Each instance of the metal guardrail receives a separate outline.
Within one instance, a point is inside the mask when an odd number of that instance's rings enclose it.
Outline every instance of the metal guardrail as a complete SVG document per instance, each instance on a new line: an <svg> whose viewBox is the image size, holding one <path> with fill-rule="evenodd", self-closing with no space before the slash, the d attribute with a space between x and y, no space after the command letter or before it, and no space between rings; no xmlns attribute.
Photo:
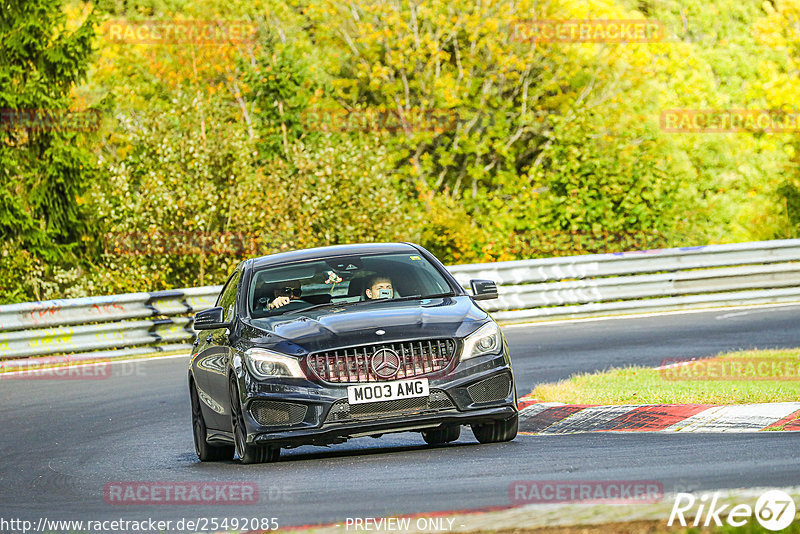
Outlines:
<svg viewBox="0 0 800 534"><path fill-rule="evenodd" d="M499 321L503 323L696 308L800 301L800 240L773 241L502 262L490 264L456 265L448 268L462 285L468 287L470 278L487 278L498 282L499 299L480 302ZM91 359L141 354L156 351L188 350L194 336L190 315L214 304L221 285L178 290L35 302L0 306L0 359L3 367L16 367L25 357L40 357L44 363L53 354L71 354L70 359Z"/></svg>
<svg viewBox="0 0 800 534"><path fill-rule="evenodd" d="M34 328L56 327L93 322L103 322L161 316L183 315L205 309L213 305L222 286L207 286L187 289L81 298L43 301L0 306L0 332Z"/></svg>
<svg viewBox="0 0 800 534"><path fill-rule="evenodd" d="M221 286L207 286L177 290L43 301L0 306L0 359L3 367L18 367L14 359L62 354L70 354L72 360L107 358L189 349L195 333L191 326L191 314L214 305ZM40 358L43 364L62 360L58 358Z"/></svg>
<svg viewBox="0 0 800 534"><path fill-rule="evenodd" d="M471 278L486 278L498 281L499 299L482 303L497 321L506 322L586 317L630 313L677 310L691 308L775 303L800 301L800 239L616 253L455 266L448 268L465 288Z"/></svg>

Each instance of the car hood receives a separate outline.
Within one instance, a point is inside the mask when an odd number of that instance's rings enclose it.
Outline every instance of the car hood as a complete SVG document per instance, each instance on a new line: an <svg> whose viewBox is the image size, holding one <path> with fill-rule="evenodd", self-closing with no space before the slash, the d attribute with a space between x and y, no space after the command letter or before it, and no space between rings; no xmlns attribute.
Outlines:
<svg viewBox="0 0 800 534"><path fill-rule="evenodd" d="M290 313L279 316L253 319L248 323L252 328L246 336L253 345L298 355L341 347L414 339L463 337L473 331L488 318L488 314L477 306L468 295L396 302L388 301L329 307L298 313Z"/></svg>

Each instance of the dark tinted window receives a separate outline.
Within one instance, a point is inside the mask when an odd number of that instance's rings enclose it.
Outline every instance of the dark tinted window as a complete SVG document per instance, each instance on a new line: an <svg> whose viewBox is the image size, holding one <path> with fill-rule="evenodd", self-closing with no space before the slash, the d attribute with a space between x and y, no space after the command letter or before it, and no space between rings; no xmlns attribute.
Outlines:
<svg viewBox="0 0 800 534"><path fill-rule="evenodd" d="M368 255L352 255L264 268L254 272L248 295L248 304L254 317L283 313L312 305L331 303L352 303L368 300L366 292L367 286L379 279L387 281L392 288L391 295L370 292L373 298L392 299L415 296L424 297L453 293L446 280L430 262L420 255L412 253L391 253ZM269 310L269 303L281 294L292 294L292 304L283 308Z"/></svg>

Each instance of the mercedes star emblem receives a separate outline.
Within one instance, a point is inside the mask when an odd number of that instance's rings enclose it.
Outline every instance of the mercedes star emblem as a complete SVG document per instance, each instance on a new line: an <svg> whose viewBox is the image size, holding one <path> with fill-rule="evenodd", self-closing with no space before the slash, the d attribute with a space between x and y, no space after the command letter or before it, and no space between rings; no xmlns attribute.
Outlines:
<svg viewBox="0 0 800 534"><path fill-rule="evenodd" d="M395 376L399 370L400 366L400 359L396 352L390 349L380 349L373 354L370 361L371 367L373 372L377 377L386 379Z"/></svg>

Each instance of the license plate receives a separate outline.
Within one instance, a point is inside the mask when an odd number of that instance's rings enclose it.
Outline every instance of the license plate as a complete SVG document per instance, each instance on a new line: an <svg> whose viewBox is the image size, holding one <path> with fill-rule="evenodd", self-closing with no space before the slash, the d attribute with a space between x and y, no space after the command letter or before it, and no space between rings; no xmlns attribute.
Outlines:
<svg viewBox="0 0 800 534"><path fill-rule="evenodd" d="M428 378L423 379L413 379L388 382L364 384L360 385L348 386L348 400L350 404L355 404L386 401L420 397L427 397L429 394L429 389Z"/></svg>

